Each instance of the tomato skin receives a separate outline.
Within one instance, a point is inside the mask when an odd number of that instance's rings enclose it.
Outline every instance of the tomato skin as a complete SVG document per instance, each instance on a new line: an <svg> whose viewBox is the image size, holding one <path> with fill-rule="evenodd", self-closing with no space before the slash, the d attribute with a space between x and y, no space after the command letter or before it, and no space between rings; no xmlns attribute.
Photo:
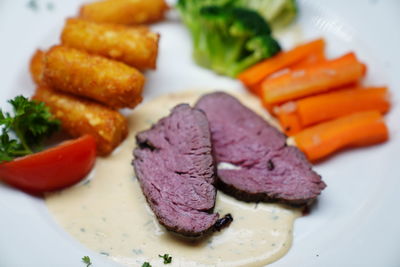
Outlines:
<svg viewBox="0 0 400 267"><path fill-rule="evenodd" d="M13 161L0 163L0 180L1 180L13 186L33 194L37 194L63 188L74 184L84 178L93 167L96 157L96 146L94 138L88 134L77 139L66 141L54 147L37 153L14 159Z"/></svg>

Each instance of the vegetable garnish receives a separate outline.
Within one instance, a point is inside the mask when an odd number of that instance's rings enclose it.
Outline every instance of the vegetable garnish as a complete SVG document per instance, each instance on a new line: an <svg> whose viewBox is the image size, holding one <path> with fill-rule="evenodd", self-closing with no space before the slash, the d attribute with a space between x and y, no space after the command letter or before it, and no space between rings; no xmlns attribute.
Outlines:
<svg viewBox="0 0 400 267"><path fill-rule="evenodd" d="M385 142L389 138L388 130L381 114L379 111L368 111L356 113L310 127L293 136L294 141L299 148L304 152L310 161L317 161L341 149L349 147L365 146Z"/></svg>
<svg viewBox="0 0 400 267"><path fill-rule="evenodd" d="M324 51L325 43L323 39L318 39L313 41L300 45L288 51L284 51L269 59L264 60L261 62L256 64L240 73L238 76L239 80L241 80L244 85L248 87L252 87L260 83L263 79L272 74L278 71L289 67L297 63L306 58L311 54L316 51Z"/></svg>
<svg viewBox="0 0 400 267"><path fill-rule="evenodd" d="M177 6L183 21L189 29L192 36L194 49L193 54L195 61L202 66L211 69L220 74L234 77L240 72L263 59L268 58L278 53L281 49L277 41L272 37L270 28L266 20L257 12L247 8L237 7L231 5L225 1L199 1L179 0Z"/></svg>
<svg viewBox="0 0 400 267"><path fill-rule="evenodd" d="M0 180L30 193L36 194L63 188L74 184L84 178L93 167L96 157L96 144L94 139L91 135L86 135L74 140L66 141L57 146L45 150L40 152L15 159L9 162L4 162L0 164Z"/></svg>
<svg viewBox="0 0 400 267"><path fill-rule="evenodd" d="M331 89L357 82L361 78L365 75L366 70L366 66L358 60L354 53L348 53L348 54L332 60L300 69L291 71L282 75L264 80L261 85L262 89L262 95L263 101L269 104L275 104L284 102L319 93L325 92Z"/></svg>
<svg viewBox="0 0 400 267"><path fill-rule="evenodd" d="M318 123L336 118L353 113L371 110L376 110L385 113L389 110L390 105L388 89L385 87L351 87L353 88L344 89L305 98L295 101L288 102L279 107L275 107L275 112L280 122L282 127L287 135L292 135L298 132L304 128Z"/></svg>
<svg viewBox="0 0 400 267"><path fill-rule="evenodd" d="M170 254L165 254L163 255L159 255L160 258L163 258L163 262L164 264L168 264L172 262L172 256L168 255Z"/></svg>
<svg viewBox="0 0 400 267"><path fill-rule="evenodd" d="M387 87L366 87L361 85L360 80L366 75L367 66L359 60L353 51L335 59L325 59L325 42L322 38L305 43L290 50L284 51L269 59L264 60L243 71L237 76L246 88L261 99L263 105L269 113L277 118L284 133L292 138L300 149L304 152L311 161L316 161L329 155L343 148L369 145L386 141L389 137L387 127L381 116L390 109L390 95Z"/></svg>
<svg viewBox="0 0 400 267"><path fill-rule="evenodd" d="M86 264L86 267L88 267L92 265L91 260L89 256L85 256L82 258L82 262Z"/></svg>
<svg viewBox="0 0 400 267"><path fill-rule="evenodd" d="M318 64L326 61L327 59L325 53L325 47L323 46L318 46L320 47L316 47L316 49L312 51L304 58L290 66L291 71L292 70L297 69L301 69L301 68L310 66L314 64Z"/></svg>
<svg viewBox="0 0 400 267"><path fill-rule="evenodd" d="M0 138L0 162L9 161L17 157L28 155L41 150L41 145L44 139L48 137L59 129L60 123L58 120L54 119L48 108L42 103L31 101L22 96L18 96L8 102L12 105L14 114L12 115L7 112L3 113L0 109L0 124L3 128Z"/></svg>
<svg viewBox="0 0 400 267"><path fill-rule="evenodd" d="M148 262L144 262L142 265L142 267L152 267L152 265Z"/></svg>

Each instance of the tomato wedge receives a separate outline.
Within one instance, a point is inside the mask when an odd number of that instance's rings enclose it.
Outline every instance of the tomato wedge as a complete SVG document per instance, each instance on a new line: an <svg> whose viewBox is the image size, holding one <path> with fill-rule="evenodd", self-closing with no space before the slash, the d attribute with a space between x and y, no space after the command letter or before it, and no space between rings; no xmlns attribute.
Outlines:
<svg viewBox="0 0 400 267"><path fill-rule="evenodd" d="M65 141L59 145L37 153L14 159L13 161L2 163L0 165L0 180L25 191L36 194L51 191L69 186L79 181L85 177L93 167L96 157L96 146L94 138L88 134L74 140Z"/></svg>

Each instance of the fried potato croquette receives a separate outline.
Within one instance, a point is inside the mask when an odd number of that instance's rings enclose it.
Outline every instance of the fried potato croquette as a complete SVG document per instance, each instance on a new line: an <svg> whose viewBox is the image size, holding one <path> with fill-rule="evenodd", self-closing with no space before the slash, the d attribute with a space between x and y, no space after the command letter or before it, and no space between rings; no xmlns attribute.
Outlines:
<svg viewBox="0 0 400 267"><path fill-rule="evenodd" d="M138 24L142 24L154 22L164 19L164 13L168 10L168 6L164 0L104 0L83 5L80 10L80 17L91 21L131 25Z"/></svg>
<svg viewBox="0 0 400 267"><path fill-rule="evenodd" d="M142 101L141 96L145 80L144 76L137 70L125 64L99 56L90 54L79 50L62 46L53 46L46 54L44 72L44 80L51 88L76 95L86 97L104 104L113 108L123 108L127 107L132 108Z"/></svg>
<svg viewBox="0 0 400 267"><path fill-rule="evenodd" d="M45 56L45 52L41 50L37 49L31 59L29 68L30 70L31 76L34 82L38 85L40 85L43 81L44 60Z"/></svg>
<svg viewBox="0 0 400 267"><path fill-rule="evenodd" d="M53 90L46 86L39 86L32 99L43 102L48 106L55 117L61 121L62 128L73 137L78 137L87 134L91 135L95 138L97 146L97 153L102 156L106 156L126 138L128 131L127 119L117 111L92 101L83 99L75 96Z"/></svg>
<svg viewBox="0 0 400 267"><path fill-rule="evenodd" d="M142 69L155 69L158 50L158 45L159 35L150 31L147 27L140 26L138 27L129 27L121 25L98 23L77 19L68 19L63 30L61 37L62 44L74 48L84 50L90 53L96 54L120 61L137 68Z"/></svg>

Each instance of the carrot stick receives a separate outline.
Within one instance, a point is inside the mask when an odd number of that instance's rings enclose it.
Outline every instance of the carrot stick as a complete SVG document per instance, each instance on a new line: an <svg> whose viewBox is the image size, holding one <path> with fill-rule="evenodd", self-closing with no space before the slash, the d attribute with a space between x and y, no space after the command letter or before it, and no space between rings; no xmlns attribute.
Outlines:
<svg viewBox="0 0 400 267"><path fill-rule="evenodd" d="M275 56L271 58L265 60L249 68L238 75L238 79L242 81L245 86L250 87L255 85L260 82L266 77L271 74L277 71L287 67L301 60L314 51L319 50L324 48L325 44L324 39L318 39L299 46L291 50L286 52L282 52Z"/></svg>
<svg viewBox="0 0 400 267"><path fill-rule="evenodd" d="M262 103L264 107L271 115L275 115L275 109L276 105L271 105L266 103Z"/></svg>
<svg viewBox="0 0 400 267"><path fill-rule="evenodd" d="M290 66L290 69L299 69L310 66L312 65L321 63L326 61L325 53L323 45L319 47L317 47L317 49L311 53L309 55L298 62Z"/></svg>
<svg viewBox="0 0 400 267"><path fill-rule="evenodd" d="M336 118L352 113L370 110L377 110L383 113L387 112L389 110L390 106L388 91L386 87L379 87L359 88L361 87L352 89L342 90L301 99L296 102L297 109L297 113L303 126L308 126L320 122Z"/></svg>
<svg viewBox="0 0 400 267"><path fill-rule="evenodd" d="M365 65L359 62L353 52L339 58L298 70L294 70L275 78L265 79L261 85L263 101L272 104L280 103L327 91L330 89L338 87L358 81L365 73Z"/></svg>
<svg viewBox="0 0 400 267"><path fill-rule="evenodd" d="M315 161L327 156L341 149L348 147L366 146L382 142L388 140L388 130L379 111L368 111L364 112L356 113L311 127L293 136L293 138L296 144L306 155L310 161Z"/></svg>
<svg viewBox="0 0 400 267"><path fill-rule="evenodd" d="M262 96L262 82L261 82L254 85L246 87L250 92L261 98ZM289 68L285 68L273 73L264 79L269 79L277 77L287 73L292 69Z"/></svg>
<svg viewBox="0 0 400 267"><path fill-rule="evenodd" d="M342 90L301 99L296 101L291 101L274 108L274 113L278 118L283 129L286 135L292 136L308 126L333 119L353 113L371 110L377 110L384 114L389 110L390 106L388 91L387 87L355 87Z"/></svg>
<svg viewBox="0 0 400 267"><path fill-rule="evenodd" d="M285 134L289 136L291 136L301 131L303 128L301 124L300 120L296 112L297 106L296 108L296 103L292 102L288 102L283 105L275 108L274 109L275 113Z"/></svg>
<svg viewBox="0 0 400 267"><path fill-rule="evenodd" d="M247 87L248 91L249 91L256 96L260 97L261 99L261 90L262 92L261 84L256 84L256 85L249 87Z"/></svg>

